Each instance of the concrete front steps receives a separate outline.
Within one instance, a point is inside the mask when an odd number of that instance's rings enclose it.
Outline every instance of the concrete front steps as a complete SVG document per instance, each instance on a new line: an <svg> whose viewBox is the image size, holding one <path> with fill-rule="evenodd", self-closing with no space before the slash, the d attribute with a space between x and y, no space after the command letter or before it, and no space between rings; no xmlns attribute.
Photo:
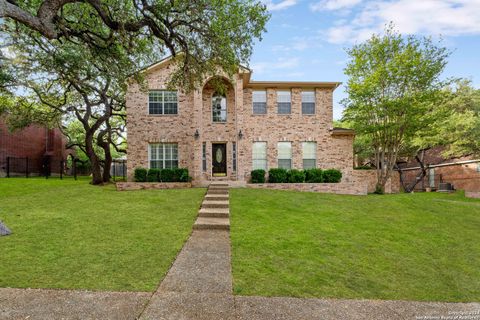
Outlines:
<svg viewBox="0 0 480 320"><path fill-rule="evenodd" d="M204 198L198 217L194 225L194 229L199 230L211 229L212 230L229 230L230 226L229 215L229 203L228 184L220 182L215 182L209 185L207 193Z"/></svg>

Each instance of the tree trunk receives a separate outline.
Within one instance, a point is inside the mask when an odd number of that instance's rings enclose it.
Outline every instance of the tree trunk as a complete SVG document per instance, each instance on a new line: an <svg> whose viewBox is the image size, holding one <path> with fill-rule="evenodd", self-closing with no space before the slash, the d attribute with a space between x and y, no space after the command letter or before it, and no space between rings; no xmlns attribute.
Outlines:
<svg viewBox="0 0 480 320"><path fill-rule="evenodd" d="M103 177L102 177L100 161L98 157L95 153L93 146L93 134L89 132L87 132L85 138L86 148L86 152L91 164L92 182L90 182L94 185L98 185L103 183Z"/></svg>

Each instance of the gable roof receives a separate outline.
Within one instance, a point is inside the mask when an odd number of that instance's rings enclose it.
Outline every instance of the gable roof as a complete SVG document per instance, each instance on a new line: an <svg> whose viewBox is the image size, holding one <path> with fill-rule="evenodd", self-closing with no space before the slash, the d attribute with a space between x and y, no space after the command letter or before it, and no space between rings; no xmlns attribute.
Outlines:
<svg viewBox="0 0 480 320"><path fill-rule="evenodd" d="M343 83L339 82L334 82L316 81L312 82L308 81L251 81L251 76L254 71L240 64L238 73L242 76L243 80L243 84L244 88L262 89L267 88L273 88L286 89L294 87L299 88L328 88L335 89ZM149 72L153 70L157 69L166 65L172 61L173 57L174 56L170 55L161 60L143 68L138 72Z"/></svg>

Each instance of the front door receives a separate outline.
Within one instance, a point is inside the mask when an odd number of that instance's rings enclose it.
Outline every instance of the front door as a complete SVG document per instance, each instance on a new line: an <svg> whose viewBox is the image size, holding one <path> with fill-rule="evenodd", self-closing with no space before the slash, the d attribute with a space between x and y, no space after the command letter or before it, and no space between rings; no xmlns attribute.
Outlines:
<svg viewBox="0 0 480 320"><path fill-rule="evenodd" d="M213 144L212 145L212 162L213 166L212 171L213 176L226 176L227 172L226 161L226 144L224 143L215 143Z"/></svg>

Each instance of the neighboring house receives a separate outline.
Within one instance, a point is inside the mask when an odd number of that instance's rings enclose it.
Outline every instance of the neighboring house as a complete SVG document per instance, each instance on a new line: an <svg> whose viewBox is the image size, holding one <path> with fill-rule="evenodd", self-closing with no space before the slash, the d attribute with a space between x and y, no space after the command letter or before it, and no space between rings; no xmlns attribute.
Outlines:
<svg viewBox="0 0 480 320"><path fill-rule="evenodd" d="M442 156L445 147L437 147L424 151L423 158L423 162L427 169L427 176L417 184L415 190L424 190L427 188L438 189L438 184L443 182L453 184L454 188L471 191L480 191L480 159L469 156L454 158L447 158ZM419 164L412 160L400 165L404 174L406 182L412 182L421 171Z"/></svg>
<svg viewBox="0 0 480 320"><path fill-rule="evenodd" d="M248 181L252 169L289 168L303 169L307 168L340 169L344 175L342 181L353 181L353 147L354 131L346 129L333 128L333 92L339 86L340 82L309 82L251 81L251 70L242 67L232 80L222 77L228 87L225 94L217 94L211 85L211 79L206 80L202 86L187 94L180 88L170 92L166 87L169 76L173 69L172 61L168 58L144 70L149 92L141 91L140 86L132 81L129 85L126 101L127 108L128 156L127 169L129 180L133 180L134 169L138 167L151 168L187 167L196 184L204 184L212 180Z"/></svg>
<svg viewBox="0 0 480 320"><path fill-rule="evenodd" d="M4 120L4 118L0 117L0 177L5 177L9 170L10 176L25 175L43 175L48 172L53 173L60 173L61 161L66 159L68 153L65 148L65 138L62 134L59 129L51 129L38 125L33 124L21 130L10 132Z"/></svg>

